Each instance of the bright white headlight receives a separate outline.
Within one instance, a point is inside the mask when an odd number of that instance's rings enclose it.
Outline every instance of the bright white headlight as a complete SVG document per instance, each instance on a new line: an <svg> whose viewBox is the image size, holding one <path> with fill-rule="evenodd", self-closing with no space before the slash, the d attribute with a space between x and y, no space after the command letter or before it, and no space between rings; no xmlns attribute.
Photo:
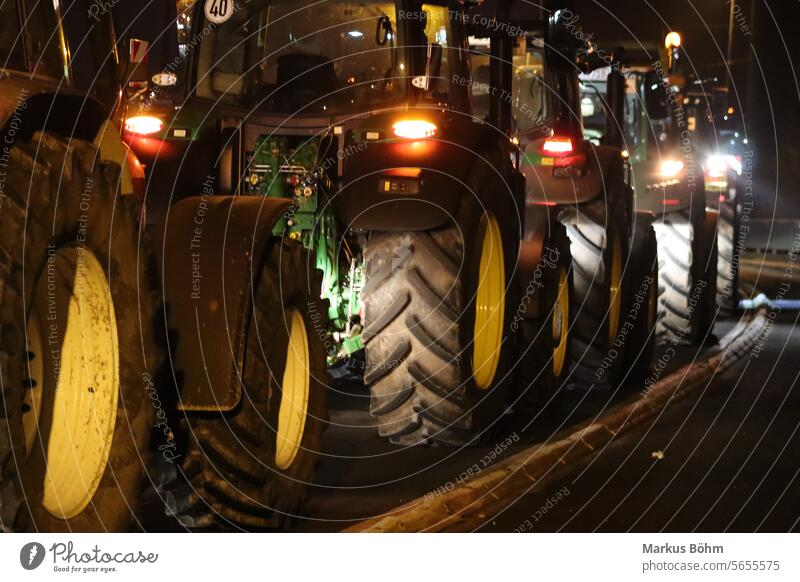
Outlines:
<svg viewBox="0 0 800 582"><path fill-rule="evenodd" d="M673 178L679 175L683 171L684 167L683 161L674 159L665 159L661 161L659 169L660 177L669 178Z"/></svg>

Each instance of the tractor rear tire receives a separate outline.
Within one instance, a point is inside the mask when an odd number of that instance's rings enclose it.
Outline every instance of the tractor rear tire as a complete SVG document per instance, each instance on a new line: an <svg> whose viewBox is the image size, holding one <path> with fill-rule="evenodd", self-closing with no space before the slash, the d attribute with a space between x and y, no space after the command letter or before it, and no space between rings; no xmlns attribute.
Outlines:
<svg viewBox="0 0 800 582"><path fill-rule="evenodd" d="M717 339L711 334L718 314L717 297L718 255L718 241L717 232L719 220L719 211L707 209L705 213L704 227L704 235L703 239L707 245L701 258L705 271L704 278L707 284L702 291L700 302L701 320L697 343L702 344L714 343Z"/></svg>
<svg viewBox="0 0 800 582"><path fill-rule="evenodd" d="M573 371L571 377L575 384L584 388L617 386L624 370L624 343L620 341L619 334L626 301L626 281L624 267L627 262L629 238L626 207L622 195L608 201L604 197L578 206L563 218L570 239L573 264L574 304L572 342Z"/></svg>
<svg viewBox="0 0 800 582"><path fill-rule="evenodd" d="M545 242L541 259L530 280L525 283L521 305L533 304L538 317L525 318L516 313L510 329L517 334L517 362L515 370L515 385L518 395L515 407L537 414L546 409L552 409L560 399L570 367L570 330L572 322L572 258L569 239L565 227L557 221L550 225L551 231Z"/></svg>
<svg viewBox="0 0 800 582"><path fill-rule="evenodd" d="M626 331L625 365L630 378L640 379L649 372L655 349L655 331L658 314L658 249L655 231L652 225L653 218L649 215L637 213L631 245L629 265L630 273L629 306L623 326Z"/></svg>
<svg viewBox="0 0 800 582"><path fill-rule="evenodd" d="M722 316L733 316L738 308L738 282L739 250L738 246L739 219L738 208L735 202L727 201L721 203L719 207L719 219L717 233L718 256L717 267L717 305Z"/></svg>
<svg viewBox="0 0 800 582"><path fill-rule="evenodd" d="M255 292L252 318L248 327L243 371L241 403L231 412L207 413L187 413L183 428L189 437L179 469L164 472L160 489L168 513L189 529L216 529L258 531L278 529L300 508L312 479L320 447L322 430L328 423L325 403L326 359L323 343L326 339L327 306L312 292L321 288L321 277L301 245L293 241L279 240L268 254ZM294 436L283 430L284 413L293 411L301 424Z"/></svg>
<svg viewBox="0 0 800 582"><path fill-rule="evenodd" d="M444 446L458 446L474 443L496 429L507 404L511 381L509 370L513 348L508 337L511 310L516 309L516 285L511 283L519 244L517 229L501 225L491 213L483 213L475 202L465 199L455 221L446 227L424 232L373 232L365 247L366 281L362 294L365 310L366 381L371 391L370 413L377 419L379 434L400 445L426 444ZM490 316L476 337L476 304L482 302L480 289L496 297L485 305ZM475 374L476 346L478 356L487 356ZM482 259L486 261L483 282L480 276Z"/></svg>
<svg viewBox="0 0 800 582"><path fill-rule="evenodd" d="M101 162L97 148L76 138L68 141L49 133L36 133L31 141L11 149L0 214L0 367L2 395L0 402L0 526L5 530L40 532L126 532L138 503L152 426L155 369L160 365L153 325L157 294L145 274L151 251L139 232L139 203L131 196L116 196L121 169L117 164Z"/></svg>
<svg viewBox="0 0 800 582"><path fill-rule="evenodd" d="M704 251L707 246L704 242L704 222L703 215L686 209L665 214L657 219L655 226L658 243L659 269L659 315L657 327L657 344L672 343L680 345L695 345L700 339L703 315L701 301L709 284L706 278Z"/></svg>

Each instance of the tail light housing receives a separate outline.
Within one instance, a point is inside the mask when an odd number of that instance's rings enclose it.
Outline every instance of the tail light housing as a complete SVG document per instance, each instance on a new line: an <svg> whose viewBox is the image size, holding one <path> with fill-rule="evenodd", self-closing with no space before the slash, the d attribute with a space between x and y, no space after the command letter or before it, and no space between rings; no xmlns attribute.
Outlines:
<svg viewBox="0 0 800 582"><path fill-rule="evenodd" d="M576 140L568 136L556 136L546 137L539 147L539 152L542 156L541 166L553 166L553 176L559 178L579 178L583 176L586 170L587 157L585 152L586 142L582 140Z"/></svg>

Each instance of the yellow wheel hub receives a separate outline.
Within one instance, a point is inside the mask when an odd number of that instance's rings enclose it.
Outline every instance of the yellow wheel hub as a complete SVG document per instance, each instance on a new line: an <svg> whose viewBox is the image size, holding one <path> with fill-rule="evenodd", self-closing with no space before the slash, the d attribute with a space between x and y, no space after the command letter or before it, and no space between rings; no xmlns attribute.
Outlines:
<svg viewBox="0 0 800 582"><path fill-rule="evenodd" d="M477 285L472 365L475 384L480 390L486 390L492 385L497 369L501 352L505 309L505 273L504 256L500 229L495 217L487 213L482 220L483 239L480 258L478 286Z"/></svg>
<svg viewBox="0 0 800 582"><path fill-rule="evenodd" d="M552 322L552 333L555 346L553 353L553 372L555 377L560 377L563 371L567 353L569 326L569 292L568 275L567 271L564 267L560 267L559 272L558 295L553 311Z"/></svg>
<svg viewBox="0 0 800 582"><path fill-rule="evenodd" d="M608 322L609 344L613 344L616 338L619 328L622 299L621 295L622 277L622 245L617 233L613 233L611 243L611 263L609 271L609 311Z"/></svg>
<svg viewBox="0 0 800 582"><path fill-rule="evenodd" d="M81 513L90 503L106 470L115 430L119 389L119 351L116 318L111 292L102 267L94 255L84 248L66 247L50 255L35 290L36 295L27 326L28 344L28 384L36 387L26 395L23 411L23 429L28 453L36 446L46 447L47 465L43 485L43 504L46 510L57 518L69 519ZM47 442L43 443L39 425L40 411L44 399L52 402L52 418ZM66 306L66 319L57 309L57 304ZM46 329L47 344L43 335Z"/></svg>
<svg viewBox="0 0 800 582"><path fill-rule="evenodd" d="M287 319L290 326L286 363L282 381L275 458L275 465L282 470L288 469L294 461L301 446L307 416L310 387L310 368L309 343L305 321L299 311L293 309L288 312Z"/></svg>

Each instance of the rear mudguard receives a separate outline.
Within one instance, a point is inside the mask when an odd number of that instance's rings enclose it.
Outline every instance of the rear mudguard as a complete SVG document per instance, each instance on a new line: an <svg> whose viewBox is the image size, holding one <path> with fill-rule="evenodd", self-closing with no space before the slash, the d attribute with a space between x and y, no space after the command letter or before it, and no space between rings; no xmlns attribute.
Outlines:
<svg viewBox="0 0 800 582"><path fill-rule="evenodd" d="M526 179L526 200L527 204L543 203L564 205L571 204L579 204L593 200L602 195L610 172L622 169L622 160L620 150L609 146L597 146L589 144L587 154L587 170L581 178L571 178L553 177L553 166L545 166L529 162L539 158L538 154L532 153L522 158L521 169Z"/></svg>
<svg viewBox="0 0 800 582"><path fill-rule="evenodd" d="M258 284L264 257L271 247L273 225L291 205L288 199L258 197L200 196L185 199L172 206L158 229L156 253L166 314L167 344L173 378L179 395L178 406L183 411L229 411L237 406L241 397L241 377L247 331L252 311L252 290Z"/></svg>
<svg viewBox="0 0 800 582"><path fill-rule="evenodd" d="M369 230L398 231L430 230L447 223L456 215L460 201L466 196L476 196L483 206L500 216L512 213L521 216L523 203L522 176L511 166L511 151L508 139L484 124L474 123L471 119L425 110L425 115L436 123L440 132L436 138L416 141L389 139L371 142L349 142L343 152L343 187L333 202L338 219L348 227ZM370 117L352 133L362 135L371 132L383 138L397 116L397 112ZM470 178L481 170L484 178L477 192L470 191Z"/></svg>
<svg viewBox="0 0 800 582"><path fill-rule="evenodd" d="M100 102L94 97L83 95L73 89L61 85L53 81L35 78L8 70L7 76L0 80L0 139L5 145L30 139L37 130L46 130L66 138L76 138L92 142L106 119L107 114Z"/></svg>
<svg viewBox="0 0 800 582"><path fill-rule="evenodd" d="M701 208L706 205L705 183L703 177L699 172L676 179L660 179L655 176L654 164L647 162L632 165L633 186L635 194L635 204L636 210L648 211L658 216L695 207Z"/></svg>

